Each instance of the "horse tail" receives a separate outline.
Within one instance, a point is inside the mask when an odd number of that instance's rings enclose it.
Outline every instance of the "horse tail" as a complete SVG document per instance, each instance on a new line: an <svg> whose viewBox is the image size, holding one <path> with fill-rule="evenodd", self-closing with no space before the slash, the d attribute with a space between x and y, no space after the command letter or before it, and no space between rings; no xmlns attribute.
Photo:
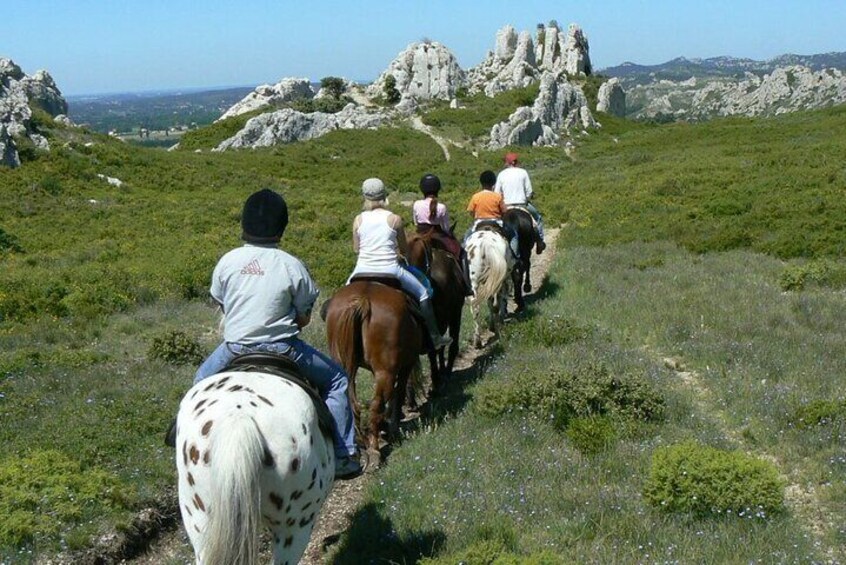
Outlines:
<svg viewBox="0 0 846 565"><path fill-rule="evenodd" d="M337 338L332 340L330 344L330 355L339 360L347 375L351 375L356 371L359 359L363 358L363 347L362 326L365 321L369 320L371 311L371 303L367 298L358 296L352 298L347 306L341 311L337 320Z"/></svg>
<svg viewBox="0 0 846 565"><path fill-rule="evenodd" d="M210 477L214 486L209 504L205 540L201 561L206 565L241 564L253 564L258 562L258 539L260 520L260 475L263 465L266 443L254 420L249 416L242 414L234 414L225 425L215 425L209 448L212 453L210 464Z"/></svg>
<svg viewBox="0 0 846 565"><path fill-rule="evenodd" d="M492 298L496 301L500 289L508 275L508 267L505 255L502 251L487 238L483 238L479 247L481 258L482 271L479 277L479 283L476 290L476 299L482 301Z"/></svg>

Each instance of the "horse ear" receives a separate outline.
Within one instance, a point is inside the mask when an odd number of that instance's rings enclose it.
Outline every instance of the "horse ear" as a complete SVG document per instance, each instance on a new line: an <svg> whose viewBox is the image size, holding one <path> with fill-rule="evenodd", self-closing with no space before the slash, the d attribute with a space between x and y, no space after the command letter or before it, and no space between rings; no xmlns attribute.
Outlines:
<svg viewBox="0 0 846 565"><path fill-rule="evenodd" d="M321 307L320 312L320 316L321 318L325 323L328 310L331 301L331 297L330 299L326 300Z"/></svg>
<svg viewBox="0 0 846 565"><path fill-rule="evenodd" d="M449 232L451 233L449 234L453 234L455 233L455 229L457 225L457 221L454 221L450 226Z"/></svg>

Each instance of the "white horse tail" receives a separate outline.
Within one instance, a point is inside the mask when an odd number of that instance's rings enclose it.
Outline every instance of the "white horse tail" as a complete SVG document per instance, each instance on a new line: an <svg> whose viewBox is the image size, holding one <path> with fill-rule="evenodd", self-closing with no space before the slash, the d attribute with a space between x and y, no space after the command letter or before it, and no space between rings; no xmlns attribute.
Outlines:
<svg viewBox="0 0 846 565"><path fill-rule="evenodd" d="M262 470L266 444L254 420L248 415L235 413L227 422L214 426L210 440L210 473L212 485L205 539L207 543L203 549L201 562L205 565L253 564L258 562L258 537L260 522L260 474Z"/></svg>
<svg viewBox="0 0 846 565"><path fill-rule="evenodd" d="M482 268L478 281L478 285L476 289L476 300L483 301L492 298L496 302L499 291L505 280L508 275L508 267L506 257L503 249L491 238L487 237L483 237L480 242L479 249Z"/></svg>

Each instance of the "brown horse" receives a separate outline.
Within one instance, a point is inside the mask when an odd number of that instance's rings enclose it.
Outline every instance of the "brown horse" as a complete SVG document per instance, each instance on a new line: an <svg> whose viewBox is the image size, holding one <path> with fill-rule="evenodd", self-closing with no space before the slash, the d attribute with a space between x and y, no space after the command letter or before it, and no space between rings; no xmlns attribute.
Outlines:
<svg viewBox="0 0 846 565"><path fill-rule="evenodd" d="M419 355L423 354L425 329L415 316L404 292L381 283L367 280L359 280L351 283L337 291L323 309L330 354L342 365L349 377L349 391L360 439L365 439L366 452L365 470L374 470L381 462L379 447L380 432L384 425L386 407L390 416L388 427L389 438L397 437L409 376L419 365ZM370 403L369 431L364 434L360 424L360 409L357 398L355 377L359 366L373 372L375 382L373 398Z"/></svg>
<svg viewBox="0 0 846 565"><path fill-rule="evenodd" d="M453 254L439 248L431 230L408 236L408 262L421 270L429 277L434 290L432 301L439 329L443 334L447 329L452 340L447 355L443 349L436 352L429 350L433 391L440 390L443 379L451 374L459 349L459 335L465 296L465 285L459 264Z"/></svg>

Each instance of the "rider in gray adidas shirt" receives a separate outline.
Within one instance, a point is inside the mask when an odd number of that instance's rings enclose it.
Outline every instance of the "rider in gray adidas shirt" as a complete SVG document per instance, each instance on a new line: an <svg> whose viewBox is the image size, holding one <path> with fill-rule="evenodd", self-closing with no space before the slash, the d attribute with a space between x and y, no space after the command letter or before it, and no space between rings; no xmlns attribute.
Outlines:
<svg viewBox="0 0 846 565"><path fill-rule="evenodd" d="M224 369L237 354L260 351L284 353L296 362L302 374L317 387L335 422L336 478L348 478L361 472L361 467L353 457L357 452L352 412L347 392L348 376L337 363L299 338L300 330L310 322L312 310L319 291L304 264L297 258L277 247L288 222L287 204L280 195L267 188L251 195L246 201L242 215L242 238L246 244L223 255L214 269L210 292L213 299L221 305L224 313L224 340L196 371L194 384Z"/></svg>

